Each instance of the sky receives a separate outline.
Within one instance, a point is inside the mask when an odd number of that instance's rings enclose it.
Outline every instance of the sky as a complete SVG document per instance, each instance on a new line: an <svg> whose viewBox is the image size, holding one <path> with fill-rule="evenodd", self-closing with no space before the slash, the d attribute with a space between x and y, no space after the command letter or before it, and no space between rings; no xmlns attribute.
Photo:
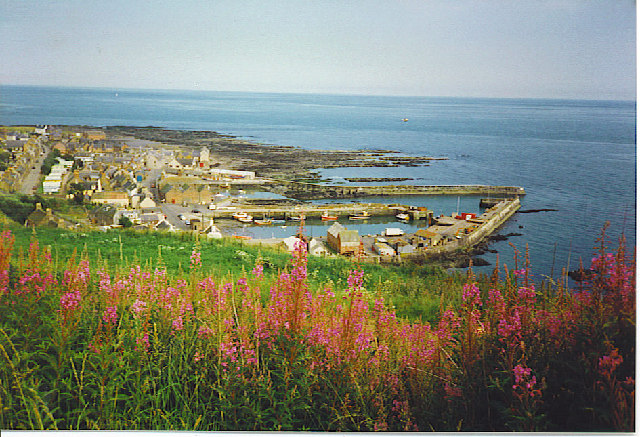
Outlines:
<svg viewBox="0 0 640 437"><path fill-rule="evenodd" d="M636 100L636 6L633 0L321 0L180 0L0 0L0 84L126 88L385 95L607 99Z"/></svg>

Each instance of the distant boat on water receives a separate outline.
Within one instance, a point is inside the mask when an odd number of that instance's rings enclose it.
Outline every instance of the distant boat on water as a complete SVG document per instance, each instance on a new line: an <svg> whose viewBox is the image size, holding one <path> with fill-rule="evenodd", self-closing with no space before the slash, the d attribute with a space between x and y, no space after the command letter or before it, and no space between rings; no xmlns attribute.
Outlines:
<svg viewBox="0 0 640 437"><path fill-rule="evenodd" d="M324 211L323 215L321 216L321 220L326 221L338 220L338 216L332 215L329 214L328 211Z"/></svg>
<svg viewBox="0 0 640 437"><path fill-rule="evenodd" d="M262 219L258 219L254 220L254 223L257 225L271 225L273 222L273 220L269 218L264 218Z"/></svg>
<svg viewBox="0 0 640 437"><path fill-rule="evenodd" d="M405 118L401 120L404 122L408 122L408 118Z"/></svg>
<svg viewBox="0 0 640 437"><path fill-rule="evenodd" d="M253 221L253 217L247 213L245 212L237 212L232 215L233 218L242 223L250 223Z"/></svg>
<svg viewBox="0 0 640 437"><path fill-rule="evenodd" d="M371 217L369 213L367 211L363 211L357 214L351 215L349 217L350 220L365 220Z"/></svg>

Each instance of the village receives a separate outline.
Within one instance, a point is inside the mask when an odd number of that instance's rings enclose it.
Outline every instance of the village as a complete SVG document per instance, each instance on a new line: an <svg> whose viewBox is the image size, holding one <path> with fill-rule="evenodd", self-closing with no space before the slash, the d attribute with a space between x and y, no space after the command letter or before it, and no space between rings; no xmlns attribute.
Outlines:
<svg viewBox="0 0 640 437"><path fill-rule="evenodd" d="M264 177L225 162L225 169L207 146L196 148L107 134L106 130L90 127L35 126L31 127L3 127L0 131L0 190L9 193L38 194L86 206L86 216L72 220L38 203L25 222L25 226L44 226L77 229L85 226L102 229L126 228L164 232L192 232L207 238L235 238L245 243L287 247L290 251L302 241L307 246L310 254L324 256L352 256L380 262L445 253L471 247L492 233L519 208L522 189L503 187L499 189L516 194L487 200L489 208L481 214L455 212L452 216L436 216L426 208L407 205L367 203L329 204L314 204L276 194L284 186L290 187L290 182ZM250 226L269 227L290 225L291 235L285 238L253 238L238 231ZM326 223L326 234L309 239L297 232L297 224L306 222ZM363 235L349 225L381 217L386 219L379 233ZM393 221L422 223L416 232L406 232L394 225ZM328 188L315 184L306 184L302 191L308 192ZM273 194L266 199L251 198L250 193L267 193ZM349 187L342 192L352 193L360 188ZM488 192L496 191L496 187L479 187Z"/></svg>

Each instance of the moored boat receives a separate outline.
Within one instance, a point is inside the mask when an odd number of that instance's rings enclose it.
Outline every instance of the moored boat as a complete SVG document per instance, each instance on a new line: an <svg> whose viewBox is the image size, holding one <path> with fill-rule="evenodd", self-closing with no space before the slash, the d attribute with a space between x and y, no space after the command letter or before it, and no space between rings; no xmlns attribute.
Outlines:
<svg viewBox="0 0 640 437"><path fill-rule="evenodd" d="M265 218L261 219L255 219L254 222L257 225L271 225L273 222L273 220L268 218Z"/></svg>
<svg viewBox="0 0 640 437"><path fill-rule="evenodd" d="M410 218L409 214L405 213L400 213L396 215L396 217L397 219L403 221L408 221Z"/></svg>
<svg viewBox="0 0 640 437"><path fill-rule="evenodd" d="M321 220L326 221L338 220L338 216L329 214L328 211L324 211L323 215L321 216Z"/></svg>
<svg viewBox="0 0 640 437"><path fill-rule="evenodd" d="M249 240L253 238L251 236L239 235L233 235L232 238L245 240Z"/></svg>
<svg viewBox="0 0 640 437"><path fill-rule="evenodd" d="M250 223L253 221L253 217L247 213L245 212L237 212L232 215L232 217L236 220L241 222L242 223Z"/></svg>
<svg viewBox="0 0 640 437"><path fill-rule="evenodd" d="M361 213L350 215L349 218L351 220L365 220L371 217L369 213L366 211L359 212Z"/></svg>

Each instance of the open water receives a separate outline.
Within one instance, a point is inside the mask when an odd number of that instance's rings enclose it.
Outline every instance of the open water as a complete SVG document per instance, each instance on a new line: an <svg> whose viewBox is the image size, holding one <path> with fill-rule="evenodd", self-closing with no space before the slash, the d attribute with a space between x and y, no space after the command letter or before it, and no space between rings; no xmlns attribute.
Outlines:
<svg viewBox="0 0 640 437"><path fill-rule="evenodd" d="M346 174L352 177L409 177L414 184L486 184L523 186L528 193L522 200L522 210L549 208L557 211L515 215L499 232L523 234L491 245L500 253L500 263L511 263L513 252L508 243L523 251L528 244L534 271L538 274L557 276L561 267L577 268L580 257L589 265L596 239L605 222L611 222L608 234L614 242L624 232L631 249L636 247L636 103L629 101L596 101L358 96L182 91L166 91L0 86L0 125L38 124L163 126L167 128L217 131L264 143L319 149L388 149L411 155L450 158L424 167L380 168L359 168L320 170L323 176L342 182ZM438 213L450 214L458 209L458 198L411 198L401 199L374 199L370 201L398 202L426 206ZM478 197L460 198L460 211L478 212ZM352 225L366 233L376 233L372 224ZM259 231L266 237L281 231L275 227ZM487 254L485 258L493 263L495 255ZM310 230L317 235L322 231L314 226Z"/></svg>

